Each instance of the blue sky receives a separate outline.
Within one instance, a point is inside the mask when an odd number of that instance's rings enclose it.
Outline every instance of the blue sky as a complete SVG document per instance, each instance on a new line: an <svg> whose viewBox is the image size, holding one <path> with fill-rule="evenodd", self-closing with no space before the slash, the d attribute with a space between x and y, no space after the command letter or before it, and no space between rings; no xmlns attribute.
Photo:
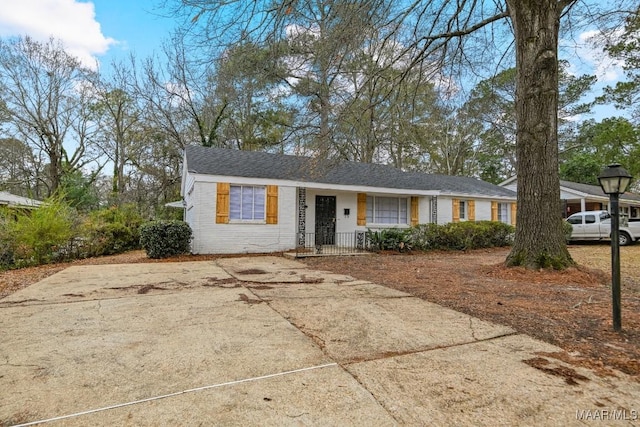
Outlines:
<svg viewBox="0 0 640 427"><path fill-rule="evenodd" d="M163 40L167 39L175 25L175 20L162 16L163 11L158 9L154 0L94 0L96 19L100 24L104 35L114 38L116 42L109 50L103 59L128 55L131 50L141 57L149 56L154 50L159 50Z"/></svg>
<svg viewBox="0 0 640 427"><path fill-rule="evenodd" d="M158 0L16 0L10 1L4 0L0 2L0 37L28 35L37 40L45 41L51 36L61 40L69 52L81 58L86 65L94 66L96 59L105 66L114 58L125 58L132 50L139 57L145 57L160 48L162 41L168 37L175 24L174 20L160 16L163 11L157 8Z"/></svg>

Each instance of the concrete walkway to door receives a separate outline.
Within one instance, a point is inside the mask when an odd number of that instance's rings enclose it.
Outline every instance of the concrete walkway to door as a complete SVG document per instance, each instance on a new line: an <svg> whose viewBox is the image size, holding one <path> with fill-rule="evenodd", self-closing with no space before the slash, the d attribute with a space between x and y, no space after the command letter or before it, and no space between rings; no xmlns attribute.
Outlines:
<svg viewBox="0 0 640 427"><path fill-rule="evenodd" d="M85 266L71 267L0 301L0 425L130 425L141 426L172 425L474 425L571 426L601 420L622 425L638 425L640 385L618 372L616 377L599 377L589 370L565 364L552 355L560 349L501 326L485 322L385 287L326 272L309 270L303 263L277 257L238 257L205 262Z"/></svg>

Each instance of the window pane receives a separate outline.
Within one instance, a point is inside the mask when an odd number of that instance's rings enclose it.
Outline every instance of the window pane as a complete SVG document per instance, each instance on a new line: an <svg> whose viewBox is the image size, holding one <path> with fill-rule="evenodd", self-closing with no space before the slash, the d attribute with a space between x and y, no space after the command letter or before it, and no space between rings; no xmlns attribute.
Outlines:
<svg viewBox="0 0 640 427"><path fill-rule="evenodd" d="M265 220L265 191L266 191L264 187L254 187L254 215L252 219L257 220Z"/></svg>
<svg viewBox="0 0 640 427"><path fill-rule="evenodd" d="M398 219L398 203L397 198L380 197L376 197L375 210L375 222L383 224L393 224L397 223Z"/></svg>
<svg viewBox="0 0 640 427"><path fill-rule="evenodd" d="M508 223L508 205L505 203L499 203L498 206L498 220L505 223Z"/></svg>
<svg viewBox="0 0 640 427"><path fill-rule="evenodd" d="M230 220L243 220L248 221L265 219L265 187L241 186L230 186Z"/></svg>
<svg viewBox="0 0 640 427"><path fill-rule="evenodd" d="M383 197L367 196L367 223L384 224L408 224L408 213L407 198Z"/></svg>
<svg viewBox="0 0 640 427"><path fill-rule="evenodd" d="M460 219L465 219L466 217L465 211L466 203L465 201L460 201L459 204L459 215Z"/></svg>
<svg viewBox="0 0 640 427"><path fill-rule="evenodd" d="M253 187L242 186L242 207L241 220L253 220Z"/></svg>
<svg viewBox="0 0 640 427"><path fill-rule="evenodd" d="M399 219L398 223L401 224L408 224L407 211L407 199L405 198L400 198L398 199L399 205Z"/></svg>
<svg viewBox="0 0 640 427"><path fill-rule="evenodd" d="M230 186L230 220L237 220L241 219L241 198L242 186Z"/></svg>

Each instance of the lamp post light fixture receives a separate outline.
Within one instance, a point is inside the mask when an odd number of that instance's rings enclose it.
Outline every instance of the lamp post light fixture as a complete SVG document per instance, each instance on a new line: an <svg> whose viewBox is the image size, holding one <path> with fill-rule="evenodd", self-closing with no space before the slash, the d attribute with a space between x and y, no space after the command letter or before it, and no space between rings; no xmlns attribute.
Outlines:
<svg viewBox="0 0 640 427"><path fill-rule="evenodd" d="M612 164L602 170L602 173L597 177L604 193L608 194L610 198L611 230L611 249L612 271L612 296L613 318L613 327L615 331L621 331L621 297L620 274L619 235L619 195L624 193L632 177L620 164Z"/></svg>

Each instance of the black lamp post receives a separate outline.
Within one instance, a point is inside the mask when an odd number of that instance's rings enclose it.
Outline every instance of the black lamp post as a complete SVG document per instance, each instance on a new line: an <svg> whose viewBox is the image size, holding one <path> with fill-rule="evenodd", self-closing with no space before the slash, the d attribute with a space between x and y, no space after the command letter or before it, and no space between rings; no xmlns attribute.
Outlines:
<svg viewBox="0 0 640 427"><path fill-rule="evenodd" d="M612 164L605 168L597 178L603 191L610 197L611 231L611 248L612 270L612 295L613 317L613 327L615 331L621 331L621 303L620 270L619 241L619 195L624 193L631 179L631 175L619 164Z"/></svg>

